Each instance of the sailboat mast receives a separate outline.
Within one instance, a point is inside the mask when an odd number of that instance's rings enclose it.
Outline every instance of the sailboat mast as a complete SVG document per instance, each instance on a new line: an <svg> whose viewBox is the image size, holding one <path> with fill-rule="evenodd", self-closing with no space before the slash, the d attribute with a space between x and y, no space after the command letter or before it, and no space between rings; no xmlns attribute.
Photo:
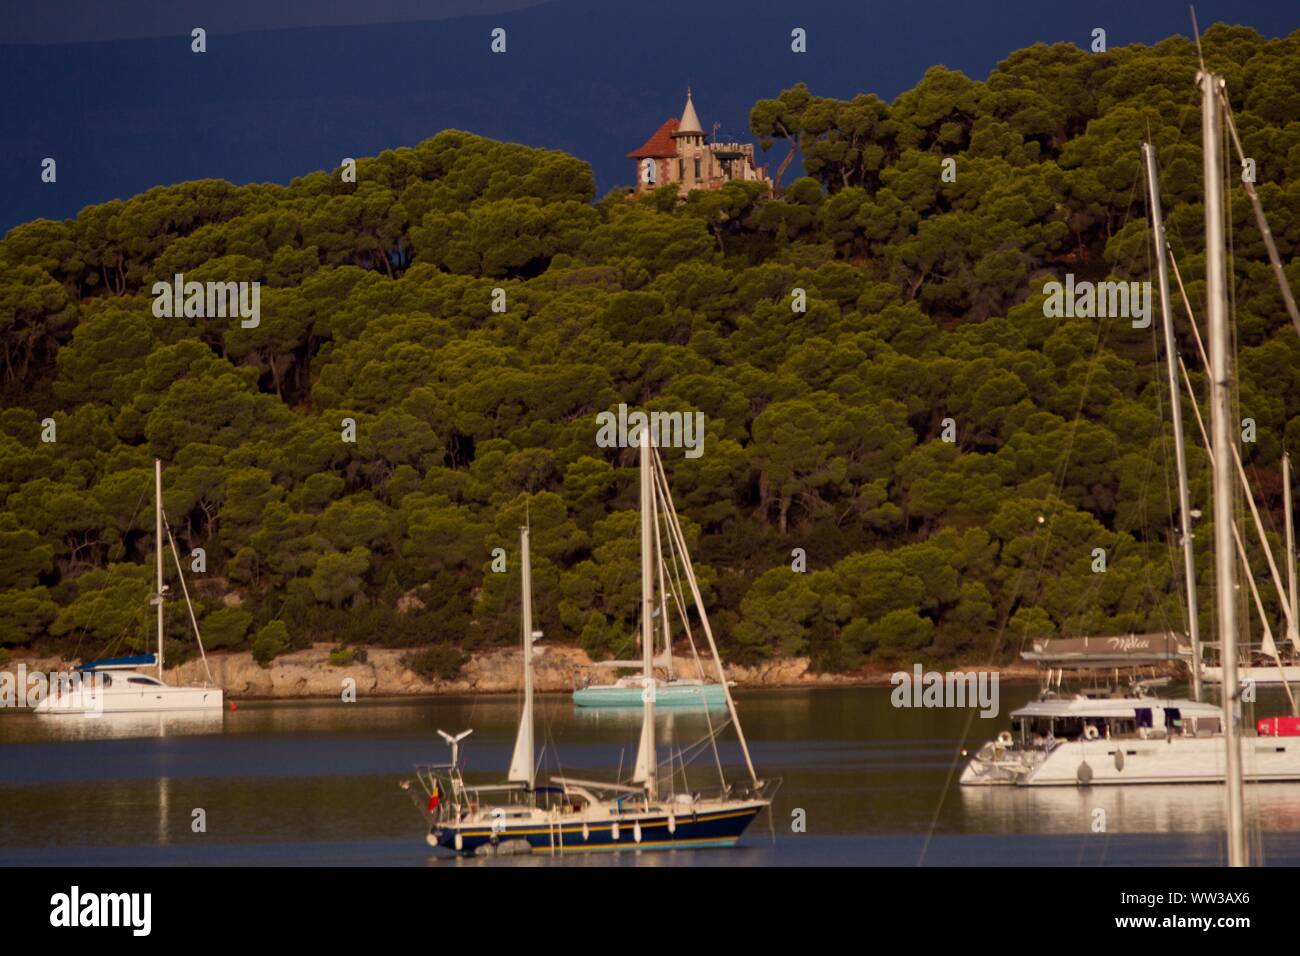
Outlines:
<svg viewBox="0 0 1300 956"><path fill-rule="evenodd" d="M640 437L641 588L641 640L643 667L643 722L638 769L644 773L644 781L649 799L655 799L657 786L654 723L654 693L655 689L653 668L654 648L653 612L654 604L654 501L652 481L652 454L649 428L643 426Z"/></svg>
<svg viewBox="0 0 1300 956"><path fill-rule="evenodd" d="M1195 568L1186 459L1179 384L1176 367L1177 356L1173 331L1163 220L1153 144L1147 143L1141 147L1146 164L1151 223L1156 251L1157 274L1161 308L1178 481L1188 627L1192 654L1191 678L1193 700L1201 700L1201 674L1202 660L1195 578Z"/></svg>
<svg viewBox="0 0 1300 956"><path fill-rule="evenodd" d="M1235 707L1240 694L1237 661L1236 567L1231 530L1233 526L1230 406L1230 380L1222 186L1220 162L1220 118L1217 94L1221 79L1214 74L1202 71L1199 78L1202 95L1202 125L1205 202L1207 313L1210 343L1210 366L1212 446L1216 451L1213 464L1215 570L1218 629L1223 671L1224 734L1226 754L1228 861L1230 866L1245 866L1248 862L1245 837L1240 740Z"/></svg>
<svg viewBox="0 0 1300 956"><path fill-rule="evenodd" d="M155 458L155 465L156 583L157 618L157 664L159 681L163 679L164 663L164 597L163 554L164 550L161 459Z"/></svg>
<svg viewBox="0 0 1300 956"><path fill-rule="evenodd" d="M1297 599L1297 574L1294 535L1294 520L1292 494L1292 481L1289 454L1284 452L1282 458L1282 469L1284 493L1285 544L1288 580L1288 600L1291 610L1287 633L1293 649L1300 649L1300 633L1297 633L1297 621L1300 617L1300 604Z"/></svg>
<svg viewBox="0 0 1300 956"><path fill-rule="evenodd" d="M533 633L531 586L530 531L526 525L520 530L521 549L522 630L523 634L525 718L524 725L526 732L526 773L528 785L532 787L535 777L535 765L533 703L534 690L533 683L532 649Z"/></svg>
<svg viewBox="0 0 1300 956"><path fill-rule="evenodd" d="M513 782L525 783L530 790L534 786L535 778L533 658L533 632L531 591L530 528L526 525L520 528L521 570L521 621L522 633L524 702L508 779Z"/></svg>

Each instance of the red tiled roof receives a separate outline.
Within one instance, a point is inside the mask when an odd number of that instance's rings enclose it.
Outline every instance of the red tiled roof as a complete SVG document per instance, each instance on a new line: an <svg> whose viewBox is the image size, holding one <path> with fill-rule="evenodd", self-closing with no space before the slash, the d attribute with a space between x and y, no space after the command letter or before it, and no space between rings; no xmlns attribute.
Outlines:
<svg viewBox="0 0 1300 956"><path fill-rule="evenodd" d="M677 118L669 118L661 126L643 146L636 150L627 154L627 158L637 159L642 158L662 158L673 157L677 155L676 145L672 139L672 133L677 129L679 121Z"/></svg>

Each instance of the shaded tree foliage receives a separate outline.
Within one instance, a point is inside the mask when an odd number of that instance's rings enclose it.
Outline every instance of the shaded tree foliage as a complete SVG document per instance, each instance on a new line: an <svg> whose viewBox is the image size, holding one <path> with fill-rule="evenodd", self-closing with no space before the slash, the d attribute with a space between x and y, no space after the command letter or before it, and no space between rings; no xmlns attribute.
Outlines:
<svg viewBox="0 0 1300 956"><path fill-rule="evenodd" d="M1080 281L1150 276L1137 144L1149 132L1159 151L1169 234L1198 308L1204 295L1195 50L1185 38L1092 54L1064 44L1015 51L982 82L938 66L890 104L868 93L838 101L797 86L754 105L750 124L762 147L784 149L778 197L759 184L732 183L715 192L596 195L589 167L575 158L453 131L358 162L356 184L321 170L284 186L193 181L13 228L0 247L0 646L49 642L90 652L149 644L152 458L164 459L166 510L185 562L202 547L208 570L193 577L201 620L214 647L252 646L259 661L313 640L432 649L409 658L423 674L453 674L469 649L516 640L519 523L531 521L538 627L600 655L634 654L638 589L635 451L597 446L595 414L619 405L706 413L704 455L664 454L724 654L739 660L803 653L824 669L928 657L959 660L1042 635L1180 627L1162 378L1151 334L1115 320L1045 318L1042 284L1072 271ZM1300 285L1300 34L1268 42L1246 28L1215 26L1203 36L1208 67L1223 74L1292 285ZM1280 505L1279 452L1300 446L1300 355L1243 194L1230 188L1242 414L1256 419L1260 440L1242 448L1274 513ZM262 282L261 322L153 316L152 284L186 279ZM1193 449L1193 499L1207 515L1206 455ZM1199 387L1203 378L1185 323L1179 341ZM1091 573L1093 548L1107 551L1107 573ZM169 628L184 630L183 608L171 602ZM54 419L58 441L42 442L43 420Z"/></svg>

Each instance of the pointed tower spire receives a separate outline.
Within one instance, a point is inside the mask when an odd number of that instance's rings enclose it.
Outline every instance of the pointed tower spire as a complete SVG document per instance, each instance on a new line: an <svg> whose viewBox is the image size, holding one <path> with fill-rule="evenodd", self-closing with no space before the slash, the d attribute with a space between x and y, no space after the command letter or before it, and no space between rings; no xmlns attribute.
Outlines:
<svg viewBox="0 0 1300 956"><path fill-rule="evenodd" d="M688 85L686 104L677 129L673 135L703 135L703 130L693 103L691 90Z"/></svg>

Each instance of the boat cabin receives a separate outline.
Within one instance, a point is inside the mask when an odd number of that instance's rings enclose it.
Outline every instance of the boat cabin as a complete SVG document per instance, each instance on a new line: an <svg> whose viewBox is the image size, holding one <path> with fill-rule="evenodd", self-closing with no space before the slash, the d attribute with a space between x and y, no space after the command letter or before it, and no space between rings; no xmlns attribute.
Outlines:
<svg viewBox="0 0 1300 956"><path fill-rule="evenodd" d="M1044 747L1048 741L1125 738L1132 739L1155 739L1173 736L1213 736L1222 732L1222 714L1216 706L1187 700L1131 699L1108 700L1079 697L1069 700L1039 700L1013 712L1011 738L1015 745L1023 748Z"/></svg>

